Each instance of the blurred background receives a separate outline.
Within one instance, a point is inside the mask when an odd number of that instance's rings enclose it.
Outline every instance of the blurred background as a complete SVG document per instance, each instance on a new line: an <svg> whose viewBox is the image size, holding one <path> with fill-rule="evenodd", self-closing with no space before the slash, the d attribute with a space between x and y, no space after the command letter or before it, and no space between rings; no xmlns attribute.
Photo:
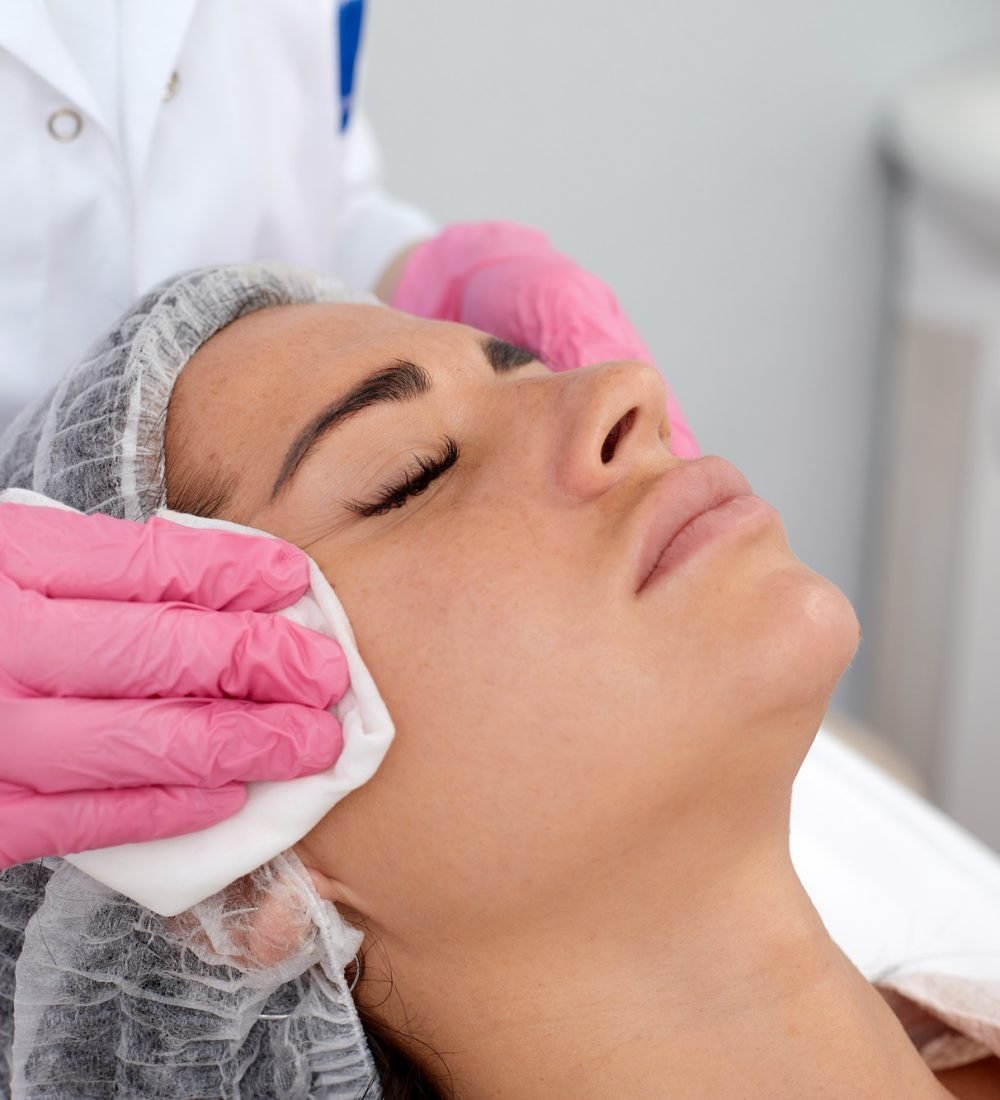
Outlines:
<svg viewBox="0 0 1000 1100"><path fill-rule="evenodd" d="M610 283L649 344L706 452L732 459L782 514L795 552L843 589L858 610L866 637L837 693L829 723L1000 848L1000 633L1000 355L991 356L991 315L1000 309L1000 228L991 239L991 186L1000 210L1000 167L990 176L1000 137L1000 15L996 0L840 0L836 3L645 0L510 0L491 4L454 0L379 0L369 5L360 95L381 141L389 187L441 220L507 218L542 227L560 247Z"/></svg>

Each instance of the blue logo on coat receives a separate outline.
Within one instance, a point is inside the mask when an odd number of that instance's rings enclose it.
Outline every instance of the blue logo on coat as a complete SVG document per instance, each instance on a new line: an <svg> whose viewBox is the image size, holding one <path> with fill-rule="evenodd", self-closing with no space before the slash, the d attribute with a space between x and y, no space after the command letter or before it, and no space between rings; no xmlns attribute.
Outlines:
<svg viewBox="0 0 1000 1100"><path fill-rule="evenodd" d="M339 6L337 22L337 38L339 46L340 96L341 112L340 128L342 132L347 128L351 114L356 65L362 32L364 0L343 0Z"/></svg>

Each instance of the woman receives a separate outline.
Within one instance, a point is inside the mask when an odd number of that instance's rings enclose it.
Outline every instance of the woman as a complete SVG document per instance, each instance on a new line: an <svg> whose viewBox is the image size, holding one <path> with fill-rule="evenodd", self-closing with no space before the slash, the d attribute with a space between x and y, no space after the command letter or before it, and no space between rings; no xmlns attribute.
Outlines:
<svg viewBox="0 0 1000 1100"><path fill-rule="evenodd" d="M243 270L232 323L199 336L189 308L198 283L180 279L160 296L196 334L183 355L128 323L90 360L156 358L158 371L79 372L47 412L64 439L63 465L40 490L82 493L70 471L78 420L143 404L144 444L129 461L147 512L161 503L266 529L306 549L334 585L397 726L396 742L373 780L333 809L295 848L317 894L366 936L355 999L371 1039L392 1037L383 1072L387 1096L403 1059L425 1083L398 1094L476 1097L974 1097L997 1093L996 1064L980 1058L972 1084L932 1074L891 1009L834 944L798 880L788 855L789 791L835 685L858 645L858 622L842 593L791 555L779 520L732 467L715 457L688 463L670 454L663 384L651 368L620 361L555 375L530 354L461 325L425 322L367 304L329 304L319 283L314 300L252 297ZM217 925L200 913L167 928L106 897L81 929L63 923L65 947L28 928L59 972L56 994L28 1004L49 1042L35 1046L20 1080L42 1082L88 1031L94 953L117 980L96 982L109 1015L98 1030L109 1060L149 1068L148 1032L184 1035L171 1064L189 1067L219 1033L185 990L209 938L219 963ZM210 911L241 916L227 959L243 982L286 966L276 1003L245 1021L236 1050L212 1051L212 1068L230 1066L225 1084L185 1081L171 1095L254 1095L275 1051L315 1051L318 1018L343 1050L351 1029L312 1009L309 1029L268 1033L304 1002L338 1003L329 952L310 955L308 971L291 966L314 910L284 904L299 863L276 862ZM83 478L109 479L120 496L131 492L112 441ZM6 462L18 482L39 442L27 432ZM118 1095L161 1095L117 1067ZM150 948L194 926L183 955ZM23 885L21 910L39 905L45 881ZM326 1076L321 1087L284 1095L340 1095ZM221 1000L222 977L198 981Z"/></svg>
<svg viewBox="0 0 1000 1100"><path fill-rule="evenodd" d="M20 214L0 220L0 432L25 403L43 392L135 297L172 272L202 264L279 259L335 273L412 311L466 310L489 330L510 329L535 348L550 347L566 367L580 365L581 343L640 358L647 352L607 287L524 227L493 224L438 227L421 211L386 194L376 140L357 100L364 0L186 0L147 6L53 0L0 8L0 143L5 151L0 204ZM102 720L134 731L130 754L146 753L149 784L142 792L120 790L114 757L99 762L100 729L65 681L37 694L11 693L4 682L15 662L0 651L0 866L83 848L194 831L237 812L245 799L244 781L283 778L282 743L252 682L240 705L260 731L258 753L233 752L241 765L230 772L205 764L199 786L183 781L191 761L175 758L162 718L179 703L167 696L168 677L148 682L147 697L129 697L143 670L120 670L118 698L106 697ZM95 644L87 655L64 643L78 628L69 599L52 600L52 633L32 636L31 643L57 660L83 662L88 689L109 685L103 654L114 646L122 605L140 598L147 613L137 649L159 648L157 665L189 673L186 646L173 646L156 627L163 596L186 571L190 533L154 553L129 525L108 526L91 542L72 521L54 510L42 525L24 524L0 508L0 540L11 552L0 556L0 632L12 633L8 590L25 579L8 561L31 562L31 589L54 594L77 560L99 554L105 567L89 613ZM232 638L217 615L238 588L246 606L294 601L305 562L230 559L227 539L202 533L194 555L229 583L203 584L194 592L215 668L225 677L241 647L258 644L251 630ZM24 741L40 729L65 731L49 737L28 786L7 771L4 746ZM329 734L330 718L293 689L294 669L289 668L282 702L298 708L299 743ZM59 790L47 760L81 756L90 772L87 791ZM221 737L233 700L203 711L201 739ZM312 664L343 658L315 637ZM288 626L291 646L302 650L310 638ZM689 436L674 410L677 441Z"/></svg>

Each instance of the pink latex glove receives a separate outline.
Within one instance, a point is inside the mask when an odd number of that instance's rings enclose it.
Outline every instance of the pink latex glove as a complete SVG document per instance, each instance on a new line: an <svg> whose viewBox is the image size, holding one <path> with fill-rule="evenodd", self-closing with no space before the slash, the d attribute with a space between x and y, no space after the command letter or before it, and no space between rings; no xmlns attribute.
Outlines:
<svg viewBox="0 0 1000 1100"><path fill-rule="evenodd" d="M391 300L391 306L421 317L465 323L535 352L550 368L560 371L602 362L629 359L652 363L650 352L620 306L613 292L600 280L554 249L542 232L507 222L454 224L415 248L407 259ZM667 409L672 430L671 451L680 458L698 458L699 447L672 392L668 392Z"/></svg>
<svg viewBox="0 0 1000 1100"><path fill-rule="evenodd" d="M308 589L308 559L288 543L226 532L189 529L157 518L145 524L14 503L0 503L0 867L38 857L174 835L203 828L234 813L245 801L244 781L289 779L330 767L342 750L340 723L326 710L349 685L345 658L337 642L266 613L294 602Z"/></svg>

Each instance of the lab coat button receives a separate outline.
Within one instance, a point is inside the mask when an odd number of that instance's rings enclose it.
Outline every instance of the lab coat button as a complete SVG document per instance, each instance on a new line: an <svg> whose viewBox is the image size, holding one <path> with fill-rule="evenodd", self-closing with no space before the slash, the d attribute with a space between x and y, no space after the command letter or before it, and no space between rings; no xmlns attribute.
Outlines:
<svg viewBox="0 0 1000 1100"><path fill-rule="evenodd" d="M175 97L180 87L180 77L178 71L173 71L170 76L163 93L163 101L167 102Z"/></svg>
<svg viewBox="0 0 1000 1100"><path fill-rule="evenodd" d="M48 130L52 137L59 142L66 143L74 141L79 135L83 127L83 121L81 115L73 109L64 107L56 110L51 114L48 120Z"/></svg>

